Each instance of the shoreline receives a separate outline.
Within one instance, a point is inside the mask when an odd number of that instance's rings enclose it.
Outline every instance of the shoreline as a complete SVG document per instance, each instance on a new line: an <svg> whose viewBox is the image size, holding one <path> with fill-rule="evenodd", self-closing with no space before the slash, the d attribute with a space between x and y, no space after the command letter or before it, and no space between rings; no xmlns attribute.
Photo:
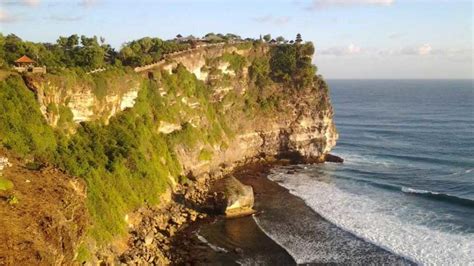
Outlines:
<svg viewBox="0 0 474 266"><path fill-rule="evenodd" d="M198 264L223 263L231 265L240 263L249 264L256 264L295 265L299 263L311 264L330 263L395 263L401 265L413 265L414 263L408 260L358 237L333 225L307 206L302 199L290 194L288 190L267 178L272 168L281 166L288 167L290 173L301 167L286 161L278 161L272 162L260 161L244 164L237 167L229 174L234 176L245 185L250 185L254 188L256 213L249 216L230 218L220 215L211 215L206 218L190 223L176 234L171 242L170 252L172 264ZM293 227L303 231L308 239L321 245L319 252L324 255L315 260L307 261L296 256L286 246L290 243L281 243L289 240L284 236L277 240L274 236L280 231L285 232ZM305 225L302 221L311 221L310 225ZM303 232L295 231L296 235ZM309 253L314 251L301 250ZM314 222L319 225L313 227Z"/></svg>
<svg viewBox="0 0 474 266"><path fill-rule="evenodd" d="M172 242L170 253L175 255L171 258L172 264L221 264L228 265L253 264L296 265L296 261L286 250L273 240L258 226L253 217L254 215L258 215L262 211L254 207L255 212L247 215L232 217L227 217L224 215L210 215L206 218L192 223L176 234ZM289 164L285 161L258 161L243 164L233 169L228 175L234 176L240 181L242 181L239 177L247 173L247 168L252 165L252 172L261 177L265 177L271 168L278 165Z"/></svg>

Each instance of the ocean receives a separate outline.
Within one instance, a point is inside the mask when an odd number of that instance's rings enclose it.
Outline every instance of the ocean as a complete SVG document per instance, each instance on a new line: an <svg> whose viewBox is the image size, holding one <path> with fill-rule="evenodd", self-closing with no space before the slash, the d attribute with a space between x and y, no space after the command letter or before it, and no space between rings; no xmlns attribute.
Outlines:
<svg viewBox="0 0 474 266"><path fill-rule="evenodd" d="M474 89L472 80L329 80L332 101L335 112L335 121L340 137L332 153L345 159L344 164L307 165L290 172L283 168L275 168L269 178L288 190L292 194L303 200L308 207L340 230L418 264L439 265L474 265ZM298 229L274 230L283 222L256 216L255 221L274 241L278 243L299 263L326 262L343 262L333 255L321 254L321 241L314 241L319 237ZM283 216L279 219L291 219L293 224L306 229L322 221L316 219L301 219ZM340 249L340 243L328 241L329 248Z"/></svg>
<svg viewBox="0 0 474 266"><path fill-rule="evenodd" d="M472 81L422 80L330 80L331 97L335 113L335 121L340 137L332 153L345 159L343 164L290 165L276 167L263 171L257 166L248 166L234 173L239 180L254 188L256 215L233 219L218 218L215 222L202 224L196 236L213 249L207 252L208 262L241 265L347 264L354 265L474 265L474 90Z"/></svg>

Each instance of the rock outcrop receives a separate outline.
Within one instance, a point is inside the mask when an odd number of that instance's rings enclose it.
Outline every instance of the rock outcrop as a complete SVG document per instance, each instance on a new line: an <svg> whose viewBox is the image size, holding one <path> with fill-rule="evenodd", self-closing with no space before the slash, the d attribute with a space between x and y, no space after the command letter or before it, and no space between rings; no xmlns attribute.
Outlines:
<svg viewBox="0 0 474 266"><path fill-rule="evenodd" d="M210 194L214 196L212 197L215 210L224 214L231 217L245 215L253 213L254 197L253 190L251 186L244 185L233 176L229 176L217 181L214 185L210 191Z"/></svg>

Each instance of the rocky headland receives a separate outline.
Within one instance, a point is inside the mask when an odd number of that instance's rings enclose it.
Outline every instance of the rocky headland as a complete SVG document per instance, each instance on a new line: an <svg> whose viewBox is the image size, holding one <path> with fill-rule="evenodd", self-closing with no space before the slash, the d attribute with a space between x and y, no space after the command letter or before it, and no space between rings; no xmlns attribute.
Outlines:
<svg viewBox="0 0 474 266"><path fill-rule="evenodd" d="M3 97L12 105L0 120L6 127L0 134L6 154L19 154L17 165L25 165L26 161L46 163L58 171L84 180L86 198L79 203L89 211L81 217L89 221L80 225L80 234L66 252L73 256L63 257L60 250L65 245L60 241L50 246L50 251L28 261L34 263L55 262L151 264L179 263L186 254L179 253L174 237L191 223L215 215L236 216L253 213L254 200L252 187L241 183L231 174L235 168L254 161L286 159L311 163L329 161L342 162L340 158L328 155L338 137L334 122L328 87L323 78L315 74L316 68L310 63L314 48L311 43L272 45L259 42L197 47L191 51L167 56L162 62L137 73L127 68L88 73L65 71L55 74L27 75L9 74L2 78ZM22 212L22 198L19 204L13 206L1 201L1 208L10 208L13 213ZM10 261L11 257L0 250L0 258ZM52 227L62 222L53 218L50 222ZM6 168L4 177L12 179L11 172ZM45 246L48 240L46 236L39 239ZM34 198L34 194L26 194L22 197ZM31 168L31 175L40 170ZM23 122L18 116L28 117ZM15 188L7 193L14 195ZM29 226L21 223L17 227Z"/></svg>

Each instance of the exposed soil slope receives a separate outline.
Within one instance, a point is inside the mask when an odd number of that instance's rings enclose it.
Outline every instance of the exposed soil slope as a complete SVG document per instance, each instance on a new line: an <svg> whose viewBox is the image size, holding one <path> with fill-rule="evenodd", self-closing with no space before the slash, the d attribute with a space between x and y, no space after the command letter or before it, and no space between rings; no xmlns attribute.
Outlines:
<svg viewBox="0 0 474 266"><path fill-rule="evenodd" d="M84 233L87 222L87 211L85 207L85 184L80 179L69 176L52 167L46 166L38 170L30 170L17 159L8 156L11 166L6 168L2 171L3 177L11 181L14 185L13 189L6 191L0 191L0 241L0 265L53 265L57 265L71 262L75 255L74 251L80 238ZM16 204L6 201L8 197L13 195L19 200ZM5 153L0 152L0 157L7 157Z"/></svg>

